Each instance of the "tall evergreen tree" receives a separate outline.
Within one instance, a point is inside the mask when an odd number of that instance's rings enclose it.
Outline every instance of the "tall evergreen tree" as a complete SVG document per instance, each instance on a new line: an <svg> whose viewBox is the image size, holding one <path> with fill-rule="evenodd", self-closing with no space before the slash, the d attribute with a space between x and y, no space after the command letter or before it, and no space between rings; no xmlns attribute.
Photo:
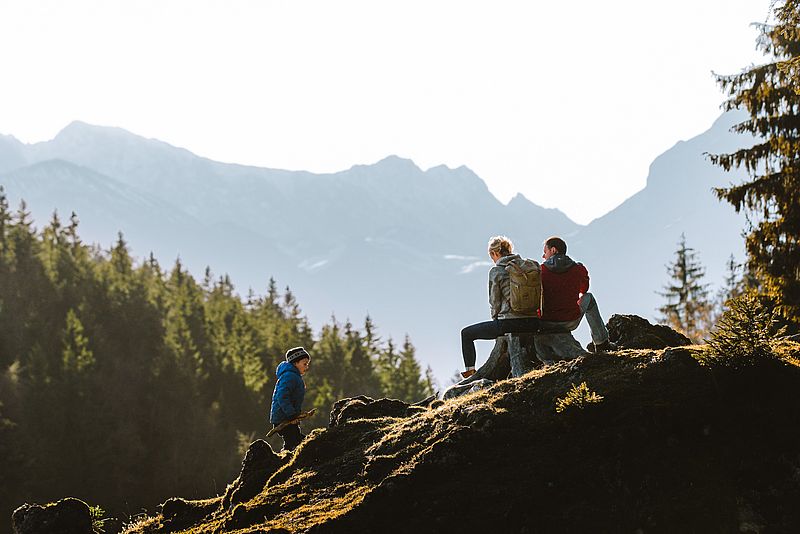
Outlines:
<svg viewBox="0 0 800 534"><path fill-rule="evenodd" d="M706 272L700 263L694 250L686 245L685 235L682 233L675 255L675 260L667 266L667 271L670 277L670 282L664 286L664 292L660 293L668 301L658 309L662 315L661 321L682 332L695 342L699 342L707 331L709 324L711 307L708 298L708 285L701 282Z"/></svg>
<svg viewBox="0 0 800 534"><path fill-rule="evenodd" d="M89 345L88 340L84 334L84 329L80 320L74 310L69 310L66 319L66 323L63 338L63 346L62 361L64 370L69 373L74 374L83 372L94 363L94 357Z"/></svg>
<svg viewBox="0 0 800 534"><path fill-rule="evenodd" d="M379 396L381 392L380 380L375 372L374 363L367 349L364 337L362 337L359 331L353 328L351 322L346 322L344 334L345 342L345 348L348 365L348 374L344 391L346 396L363 395L374 397Z"/></svg>
<svg viewBox="0 0 800 534"><path fill-rule="evenodd" d="M749 115L748 119L734 127L736 132L754 134L757 144L729 154L712 155L711 160L726 170L743 167L749 175L749 180L737 185L716 189L717 196L731 203L737 211L746 211L751 228L746 238L749 269L757 279L763 293L774 302L778 310L797 329L800 325L800 0L784 0L773 3L775 23L761 25L758 46L768 58L768 63L750 67L735 75L716 76L728 99L724 105L726 110L745 109Z"/></svg>
<svg viewBox="0 0 800 534"><path fill-rule="evenodd" d="M732 253L726 263L726 271L723 284L720 289L720 293L724 301L740 296L744 291L744 278L742 272L743 265L737 262Z"/></svg>
<svg viewBox="0 0 800 534"><path fill-rule="evenodd" d="M416 350L411 342L410 338L406 335L399 358L395 375L391 382L395 388L395 397L411 402L418 401L432 393L432 388L427 377L423 378L420 366L416 358Z"/></svg>
<svg viewBox="0 0 800 534"><path fill-rule="evenodd" d="M11 219L11 214L9 210L9 206L5 191L2 185L0 185L0 259L2 259L6 249L6 243L7 229Z"/></svg>

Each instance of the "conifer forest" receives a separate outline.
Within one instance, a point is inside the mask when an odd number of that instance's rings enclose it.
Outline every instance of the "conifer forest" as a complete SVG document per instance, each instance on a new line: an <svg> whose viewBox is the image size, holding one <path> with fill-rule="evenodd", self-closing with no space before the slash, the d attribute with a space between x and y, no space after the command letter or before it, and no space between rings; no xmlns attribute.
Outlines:
<svg viewBox="0 0 800 534"><path fill-rule="evenodd" d="M317 409L315 418L303 424L305 431L325 425L333 401L358 394L417 401L433 391L431 374L422 373L409 338L398 344L382 337L369 316L358 326L334 318L315 333L289 289L280 291L275 280L265 280L264 294L238 295L230 279L207 272L203 280L196 280L178 261L164 269L152 257L139 263L131 256L122 235L109 251L81 242L76 215L62 223L56 214L42 230L36 230L24 204L12 213L4 196L0 195L0 370L0 509L0 517L8 518L14 507L24 502L49 502L69 494L101 507L111 516L128 518L177 494L197 497L222 492L239 470L243 452L254 438L263 437L269 428L269 409L276 369L288 347L304 345L313 356L304 407Z"/></svg>

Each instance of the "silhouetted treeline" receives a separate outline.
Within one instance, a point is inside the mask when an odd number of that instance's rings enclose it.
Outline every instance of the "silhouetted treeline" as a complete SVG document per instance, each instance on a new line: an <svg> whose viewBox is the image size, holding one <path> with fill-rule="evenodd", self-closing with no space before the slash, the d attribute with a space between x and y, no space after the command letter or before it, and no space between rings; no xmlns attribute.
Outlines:
<svg viewBox="0 0 800 534"><path fill-rule="evenodd" d="M214 278L208 270L203 281L196 281L178 261L169 269L162 269L152 256L141 264L133 260L122 237L108 252L80 242L75 215L63 225L56 216L41 232L36 231L24 204L12 215L0 188L0 479L0 532L10 525L10 510L26 501L43 502L74 495L124 518L175 495L204 497L222 490L237 474L243 448L268 429L269 405L277 366L288 346L305 345L314 356L307 380L306 408L318 407L318 415L307 427L324 425L333 400L358 394L418 400L432 391L430 372L423 376L408 338L400 349L389 340L382 342L369 316L361 328L331 320L316 336L289 289L281 293L271 279L264 296L238 297L228 276Z"/></svg>

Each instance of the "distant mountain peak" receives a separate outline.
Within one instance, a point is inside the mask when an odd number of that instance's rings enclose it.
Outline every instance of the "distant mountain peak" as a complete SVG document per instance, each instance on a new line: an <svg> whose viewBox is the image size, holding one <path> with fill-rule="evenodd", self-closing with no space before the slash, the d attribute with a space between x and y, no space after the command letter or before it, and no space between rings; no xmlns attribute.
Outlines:
<svg viewBox="0 0 800 534"><path fill-rule="evenodd" d="M390 155L372 164L359 164L353 165L350 169L339 172L335 174L342 174L354 171L366 172L369 174L377 173L379 175L400 177L400 176L421 174L422 170L410 159L400 157L396 155Z"/></svg>
<svg viewBox="0 0 800 534"><path fill-rule="evenodd" d="M521 204L527 205L528 204L534 204L521 193L519 192L512 197L508 203L508 206L516 205Z"/></svg>
<svg viewBox="0 0 800 534"><path fill-rule="evenodd" d="M74 120L65 127L55 136L54 140L58 141L71 140L91 140L99 136L121 138L123 137L144 139L139 136L119 127L93 125L79 120Z"/></svg>
<svg viewBox="0 0 800 534"><path fill-rule="evenodd" d="M417 172L421 172L421 169L415 164L413 160L394 155L389 155L373 165L375 167L389 168L397 170L409 170Z"/></svg>
<svg viewBox="0 0 800 534"><path fill-rule="evenodd" d="M40 150L40 158L52 159L56 156L63 158L65 153L72 153L85 150L96 150L98 146L108 146L109 142L116 144L121 142L126 143L131 139L137 139L135 135L120 128L91 125L85 122L75 120L59 131L51 141L33 144L35 150Z"/></svg>

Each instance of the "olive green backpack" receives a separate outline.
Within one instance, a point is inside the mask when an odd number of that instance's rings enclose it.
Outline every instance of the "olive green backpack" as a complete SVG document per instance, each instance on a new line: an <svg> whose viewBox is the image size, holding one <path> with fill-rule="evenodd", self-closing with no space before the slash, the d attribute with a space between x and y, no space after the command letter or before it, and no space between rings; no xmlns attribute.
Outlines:
<svg viewBox="0 0 800 534"><path fill-rule="evenodd" d="M536 316L542 305L541 267L535 260L523 259L518 262L509 262L506 269L510 279L510 304L513 311L518 314Z"/></svg>

